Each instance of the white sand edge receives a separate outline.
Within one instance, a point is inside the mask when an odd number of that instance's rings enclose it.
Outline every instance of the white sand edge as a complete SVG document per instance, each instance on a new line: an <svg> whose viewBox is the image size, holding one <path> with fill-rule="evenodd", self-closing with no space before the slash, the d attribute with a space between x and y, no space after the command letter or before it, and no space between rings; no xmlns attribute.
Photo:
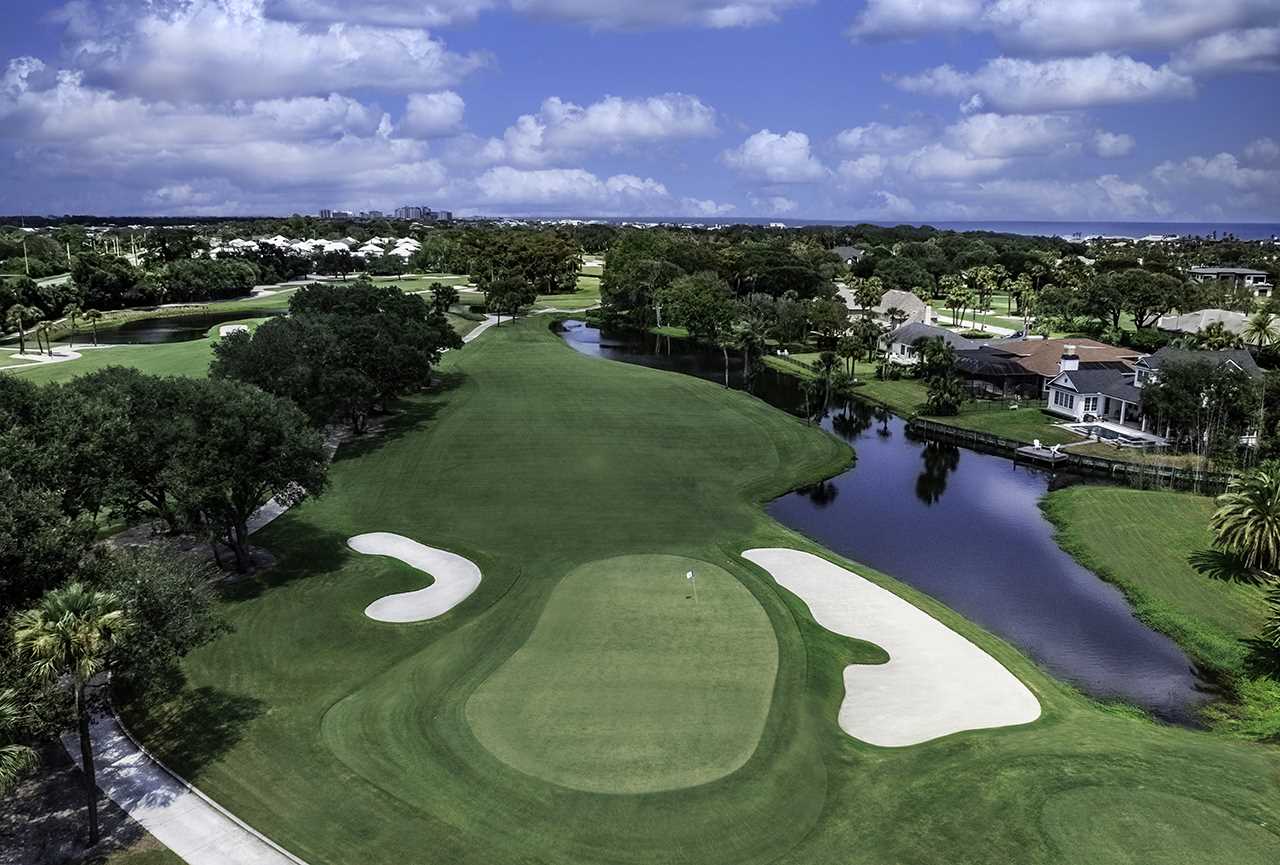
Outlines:
<svg viewBox="0 0 1280 865"><path fill-rule="evenodd" d="M481 569L468 559L453 553L424 545L398 534L381 532L358 535L349 539L348 546L361 554L389 556L432 576L434 583L416 591L389 595L376 600L365 609L365 615L374 620L391 623L409 623L427 620L444 614L470 596L481 583Z"/></svg>
<svg viewBox="0 0 1280 865"><path fill-rule="evenodd" d="M792 549L775 548L746 550L742 556L768 571L780 585L804 600L816 622L832 632L876 643L891 657L884 665L850 665L844 669L845 695L837 721L846 733L870 744L889 747L914 745L961 731L1027 724L1040 717L1040 703L1027 687L989 654L923 611L875 583L812 554Z"/></svg>

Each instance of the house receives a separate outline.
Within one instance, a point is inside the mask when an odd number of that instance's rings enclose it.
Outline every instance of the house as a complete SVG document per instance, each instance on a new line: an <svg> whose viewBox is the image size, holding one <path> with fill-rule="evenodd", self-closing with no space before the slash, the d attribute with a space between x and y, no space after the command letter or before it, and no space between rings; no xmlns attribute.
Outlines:
<svg viewBox="0 0 1280 865"><path fill-rule="evenodd" d="M1139 356L1138 352L1089 339L1046 339L1035 337L1011 337L988 341L971 350L957 351L957 368L969 381L972 388L1000 396L1019 395L1028 398L1037 398L1046 393L1049 381L1063 371L1064 357L1074 357L1075 363L1069 365L1077 369L1107 369L1131 371Z"/></svg>
<svg viewBox="0 0 1280 865"><path fill-rule="evenodd" d="M1178 315L1164 315L1159 318L1156 325L1159 330L1167 332L1190 334L1198 333L1213 324L1221 324L1227 331L1238 334L1243 331L1247 318L1245 314L1240 312L1211 308Z"/></svg>
<svg viewBox="0 0 1280 865"><path fill-rule="evenodd" d="M853 291L848 288L841 288L836 291L852 312L857 315L868 314L880 323L895 327L900 324L912 322L929 323L933 320L932 308L913 293L894 289L885 291L879 303L874 307L863 309L859 304Z"/></svg>
<svg viewBox="0 0 1280 865"><path fill-rule="evenodd" d="M1212 351L1163 348L1154 354L1140 358L1131 370L1111 368L1083 368L1073 346L1067 345L1061 360L1061 371L1046 384L1046 411L1078 422L1109 421L1147 431L1147 420L1142 411L1142 389L1158 379L1161 370L1170 364L1203 362L1234 367L1258 379L1264 375L1247 350Z"/></svg>
<svg viewBox="0 0 1280 865"><path fill-rule="evenodd" d="M1136 382L1139 387L1157 380L1163 367L1173 364L1210 363L1216 366L1226 365L1245 372L1252 378L1261 379L1264 375L1249 351L1244 349L1212 350L1200 350L1163 347L1153 354L1140 359L1135 366Z"/></svg>
<svg viewBox="0 0 1280 865"><path fill-rule="evenodd" d="M851 267L859 262L866 253L865 250L852 246L839 246L832 249L831 252L840 258L846 266Z"/></svg>
<svg viewBox="0 0 1280 865"><path fill-rule="evenodd" d="M965 338L950 330L919 322L910 322L899 327L882 340L889 362L903 365L913 365L919 362L919 353L915 344L922 339L940 338L957 351L976 349L980 343Z"/></svg>
<svg viewBox="0 0 1280 865"><path fill-rule="evenodd" d="M1271 297L1274 288L1269 279L1269 274L1265 271L1236 267L1192 267L1189 271L1190 278L1198 282L1203 282L1220 280L1234 283L1237 288L1242 287L1249 289L1257 299Z"/></svg>
<svg viewBox="0 0 1280 865"><path fill-rule="evenodd" d="M1108 420L1122 425L1141 421L1141 391L1135 382L1136 374L1135 370L1101 366L1082 368L1077 346L1066 345L1060 361L1060 371L1046 383L1046 411L1078 422Z"/></svg>

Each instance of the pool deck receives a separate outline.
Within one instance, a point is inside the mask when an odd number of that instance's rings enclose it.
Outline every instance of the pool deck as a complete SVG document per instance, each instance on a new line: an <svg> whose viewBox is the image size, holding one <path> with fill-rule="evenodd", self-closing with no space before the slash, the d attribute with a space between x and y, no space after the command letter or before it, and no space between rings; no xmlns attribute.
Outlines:
<svg viewBox="0 0 1280 865"><path fill-rule="evenodd" d="M1136 428L1110 421L1090 421L1058 424L1058 426L1086 437L1086 440L1112 441L1116 438L1126 439L1135 442L1141 442L1143 446L1163 446L1167 444L1167 440L1160 436ZM1085 431L1093 427L1098 427L1113 433L1113 437L1101 436Z"/></svg>

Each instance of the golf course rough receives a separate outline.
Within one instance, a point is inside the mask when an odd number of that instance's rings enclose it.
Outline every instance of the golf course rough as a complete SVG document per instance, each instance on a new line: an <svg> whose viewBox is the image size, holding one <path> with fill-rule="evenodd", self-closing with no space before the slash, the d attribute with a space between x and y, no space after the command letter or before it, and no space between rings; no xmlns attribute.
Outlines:
<svg viewBox="0 0 1280 865"><path fill-rule="evenodd" d="M1140 858L1141 842L1119 820L1078 817L1117 809L1114 790L1149 790L1123 803L1127 820L1161 820L1169 796L1192 796L1280 840L1280 748L1167 726L1105 708L1052 678L1019 652L935 601L864 565L835 560L909 601L998 660L1033 689L1045 712L1040 723L949 736L912 747L878 748L848 735L834 722L845 695L843 671L850 664L885 664L886 651L816 625L803 601L739 555L743 549L788 548L831 555L767 517L761 503L848 466L846 444L751 397L692 377L582 356L536 319L506 323L440 360L441 386L401 402L384 434L344 445L331 467L327 494L294 507L255 537L279 559L276 566L226 588L224 610L234 629L192 652L183 663L188 685L161 700L124 704L125 721L153 753L238 817L312 865L527 865L537 863L729 865L1099 865L1099 844ZM636 795L586 792L513 768L479 737L472 697L527 645L568 574L625 556L659 553L711 563L729 572L750 592L772 625L778 658L767 718L751 756L736 771L707 783ZM467 601L438 619L402 626L374 623L361 612L373 599L426 585L423 573L398 561L352 553L346 540L369 530L392 532L464 555L483 570L484 580ZM1176 841L1198 862L1276 865L1265 838L1235 846L1224 822L1182 822ZM708 604L706 565L676 566L676 582L695 569L700 605ZM913 496L914 478L876 494ZM503 736L528 723L514 713ZM738 731L742 751L756 735Z"/></svg>
<svg viewBox="0 0 1280 865"><path fill-rule="evenodd" d="M573 789L601 793L645 793L689 787L723 777L744 765L756 748L768 714L778 663L778 645L766 613L748 590L730 573L704 561L668 555L631 555L587 563L567 574L554 590L530 638L474 692L467 703L466 718L476 736L490 752L515 769Z"/></svg>
<svg viewBox="0 0 1280 865"><path fill-rule="evenodd" d="M374 620L391 623L409 623L423 621L443 615L471 595L480 585L482 577L479 567L465 557L443 550L427 546L395 533L377 532L358 535L348 540L348 547L362 554L392 557L433 577L435 582L422 589L385 596L368 605L364 614Z"/></svg>
<svg viewBox="0 0 1280 865"><path fill-rule="evenodd" d="M779 584L805 601L816 623L838 634L871 641L888 651L891 660L882 665L848 665L844 671L845 697L839 711L839 725L846 733L870 744L888 747L915 745L957 732L1030 723L1040 717L1040 705L1034 695L1000 663L965 638L905 600L862 577L810 553L791 549L750 549L742 556L768 571Z"/></svg>

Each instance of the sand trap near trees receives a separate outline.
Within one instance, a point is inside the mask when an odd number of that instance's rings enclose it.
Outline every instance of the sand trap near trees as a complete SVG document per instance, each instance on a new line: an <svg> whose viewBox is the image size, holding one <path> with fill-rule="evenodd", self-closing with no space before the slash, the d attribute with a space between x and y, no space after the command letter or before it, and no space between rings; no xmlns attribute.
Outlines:
<svg viewBox="0 0 1280 865"><path fill-rule="evenodd" d="M369 618L388 623L409 623L427 620L444 614L467 598L481 584L482 572L473 562L459 555L424 545L398 534L377 532L358 535L348 540L348 545L358 553L392 557L433 577L434 583L416 591L388 595L373 602L364 611Z"/></svg>
<svg viewBox="0 0 1280 865"><path fill-rule="evenodd" d="M1040 717L1040 704L1032 693L995 659L945 625L896 595L862 577L810 553L789 549L749 549L741 555L768 571L779 584L805 601L817 623L831 631L877 644L891 656L888 663L874 666L852 665L844 668L845 697L839 712L839 726L851 736L874 745L893 747L917 744L960 731L1026 724Z"/></svg>

